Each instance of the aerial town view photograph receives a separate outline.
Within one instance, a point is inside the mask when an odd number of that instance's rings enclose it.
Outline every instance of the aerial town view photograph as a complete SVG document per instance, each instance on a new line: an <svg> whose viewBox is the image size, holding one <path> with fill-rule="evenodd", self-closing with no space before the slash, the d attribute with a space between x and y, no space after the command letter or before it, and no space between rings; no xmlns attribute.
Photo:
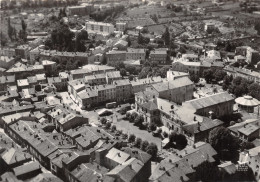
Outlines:
<svg viewBox="0 0 260 182"><path fill-rule="evenodd" d="M260 0L0 0L0 149L0 182L260 182Z"/></svg>

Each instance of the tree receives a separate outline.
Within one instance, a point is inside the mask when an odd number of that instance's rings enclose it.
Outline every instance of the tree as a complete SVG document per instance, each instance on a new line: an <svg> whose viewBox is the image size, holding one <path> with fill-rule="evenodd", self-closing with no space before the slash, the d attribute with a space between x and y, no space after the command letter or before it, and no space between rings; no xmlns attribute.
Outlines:
<svg viewBox="0 0 260 182"><path fill-rule="evenodd" d="M130 117L129 121L132 122L134 122L136 117L139 115L135 112L133 112Z"/></svg>
<svg viewBox="0 0 260 182"><path fill-rule="evenodd" d="M167 26L163 35L164 40L165 44L165 45L169 46L171 41L170 38L169 28Z"/></svg>
<svg viewBox="0 0 260 182"><path fill-rule="evenodd" d="M155 124L151 123L150 123L149 127L148 125L149 130L154 131L156 130L156 128Z"/></svg>
<svg viewBox="0 0 260 182"><path fill-rule="evenodd" d="M168 133L164 131L163 133L163 137L166 138L168 137Z"/></svg>
<svg viewBox="0 0 260 182"><path fill-rule="evenodd" d="M101 124L105 125L107 123L107 119L105 118L101 118L100 123L101 121Z"/></svg>
<svg viewBox="0 0 260 182"><path fill-rule="evenodd" d="M6 36L2 33L2 30L1 33L1 37L0 38L1 46L5 46L8 41Z"/></svg>
<svg viewBox="0 0 260 182"><path fill-rule="evenodd" d="M138 37L138 44L144 44L144 38L141 33L142 32L139 32Z"/></svg>
<svg viewBox="0 0 260 182"><path fill-rule="evenodd" d="M116 129L116 126L114 125L112 125L111 130L113 133Z"/></svg>
<svg viewBox="0 0 260 182"><path fill-rule="evenodd" d="M128 138L128 142L133 143L135 141L136 137L134 134L130 134Z"/></svg>
<svg viewBox="0 0 260 182"><path fill-rule="evenodd" d="M146 152L152 156L152 159L156 159L158 150L157 145L154 143L150 143L147 148Z"/></svg>
<svg viewBox="0 0 260 182"><path fill-rule="evenodd" d="M25 33L27 26L24 20L22 18L21 23L22 29Z"/></svg>
<svg viewBox="0 0 260 182"><path fill-rule="evenodd" d="M106 129L109 129L111 127L111 123L109 122L107 122L106 125Z"/></svg>
<svg viewBox="0 0 260 182"><path fill-rule="evenodd" d="M143 116L139 115L135 118L134 123L136 126L141 126L144 120Z"/></svg>
<svg viewBox="0 0 260 182"><path fill-rule="evenodd" d="M260 85L256 83L252 83L248 88L249 95L250 95L255 98L259 100L260 100Z"/></svg>
<svg viewBox="0 0 260 182"><path fill-rule="evenodd" d="M11 27L10 18L9 16L7 22L8 20L8 35L11 40L13 40L13 32L14 30L12 26Z"/></svg>
<svg viewBox="0 0 260 182"><path fill-rule="evenodd" d="M102 65L106 65L107 63L107 58L106 53L104 53L104 57L101 63Z"/></svg>
<svg viewBox="0 0 260 182"><path fill-rule="evenodd" d="M205 70L203 73L205 79L207 83L209 83L213 80L211 79L214 79L214 71L211 69L207 69L209 70Z"/></svg>
<svg viewBox="0 0 260 182"><path fill-rule="evenodd" d="M126 117L129 121L131 117L131 113L129 112L126 113Z"/></svg>
<svg viewBox="0 0 260 182"><path fill-rule="evenodd" d="M85 40L88 40L88 32L86 30L82 30L81 32L77 34L75 41L75 51L81 52L85 52L86 50L85 44Z"/></svg>
<svg viewBox="0 0 260 182"><path fill-rule="evenodd" d="M190 76L190 80L194 82L194 83L198 83L200 79L198 75L194 74L191 74Z"/></svg>
<svg viewBox="0 0 260 182"><path fill-rule="evenodd" d="M174 132L172 132L171 134L170 132L169 139L170 143L172 143L174 147L175 147L181 150L185 148L186 147L188 142L186 138L183 134L178 134Z"/></svg>
<svg viewBox="0 0 260 182"><path fill-rule="evenodd" d="M214 76L216 80L216 81L220 81L224 79L224 78L227 74L225 71L221 70L217 70L214 75Z"/></svg>
<svg viewBox="0 0 260 182"><path fill-rule="evenodd" d="M237 139L233 136L227 128L223 127L218 127L209 132L209 142L216 151L222 156L221 154L226 151L231 154L236 153L239 147L239 143Z"/></svg>
<svg viewBox="0 0 260 182"><path fill-rule="evenodd" d="M260 21L259 20L255 22L255 30L256 30L258 35L260 35Z"/></svg>
<svg viewBox="0 0 260 182"><path fill-rule="evenodd" d="M125 68L121 68L120 71L121 76L126 76L127 74L127 72Z"/></svg>
<svg viewBox="0 0 260 182"><path fill-rule="evenodd" d="M136 138L134 146L138 148L140 148L142 143L142 139L140 138Z"/></svg>
<svg viewBox="0 0 260 182"><path fill-rule="evenodd" d="M176 145L178 149L182 150L183 149L186 147L188 142L186 138L183 134L178 134L176 140L176 144L178 145Z"/></svg>
<svg viewBox="0 0 260 182"><path fill-rule="evenodd" d="M146 151L148 146L149 146L149 142L145 140L145 141L142 142L141 147L140 149L144 151Z"/></svg>
<svg viewBox="0 0 260 182"><path fill-rule="evenodd" d="M232 74L231 76L227 75L223 78L223 85L222 86L223 90L227 90L228 88L231 84L233 79Z"/></svg>
<svg viewBox="0 0 260 182"><path fill-rule="evenodd" d="M196 174L196 181L208 182L210 178L210 181L217 181L218 179L218 171L219 173L218 167L214 164L207 161L206 161L202 163L197 166L195 176Z"/></svg>

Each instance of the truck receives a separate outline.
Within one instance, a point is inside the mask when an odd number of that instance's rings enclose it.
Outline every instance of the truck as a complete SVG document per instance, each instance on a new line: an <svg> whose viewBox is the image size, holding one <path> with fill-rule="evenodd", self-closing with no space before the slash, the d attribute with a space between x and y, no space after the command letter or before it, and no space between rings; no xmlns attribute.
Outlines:
<svg viewBox="0 0 260 182"><path fill-rule="evenodd" d="M106 108L111 109L111 108L115 108L117 105L117 103L115 102L111 102L106 104Z"/></svg>

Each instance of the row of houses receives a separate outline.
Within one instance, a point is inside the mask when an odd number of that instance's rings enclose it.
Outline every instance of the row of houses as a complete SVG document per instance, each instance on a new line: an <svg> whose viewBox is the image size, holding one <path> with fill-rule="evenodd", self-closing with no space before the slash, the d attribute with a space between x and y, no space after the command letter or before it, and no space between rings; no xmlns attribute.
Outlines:
<svg viewBox="0 0 260 182"><path fill-rule="evenodd" d="M113 62L121 62L129 60L136 60L145 61L146 57L146 50L144 49L138 49L128 48L126 51L122 50L112 50L106 53L108 63ZM156 62L161 65L164 65L168 63L167 57L168 58L167 50L156 49L151 51L149 56L149 60L152 61Z"/></svg>
<svg viewBox="0 0 260 182"><path fill-rule="evenodd" d="M85 80L75 80L68 82L68 91L75 99L81 107L86 108L103 103L110 102L121 102L129 100L134 98L133 94L145 89L147 87L151 84L162 82L164 80L160 77L154 77L142 79L138 79L131 81L127 79L114 79L109 83L98 85L90 86L88 80L89 76L87 76Z"/></svg>
<svg viewBox="0 0 260 182"><path fill-rule="evenodd" d="M183 72L187 72L191 74L194 74L202 76L205 70L212 69L210 68L219 69L223 69L224 67L224 63L222 62L214 62L202 61L198 62L180 61L174 61L172 64L172 70L177 71Z"/></svg>
<svg viewBox="0 0 260 182"><path fill-rule="evenodd" d="M254 82L260 84L260 73L255 71L250 70L245 68L239 68L228 66L224 68L224 71L226 71L228 75L232 75L234 78L239 76L240 77L241 77Z"/></svg>

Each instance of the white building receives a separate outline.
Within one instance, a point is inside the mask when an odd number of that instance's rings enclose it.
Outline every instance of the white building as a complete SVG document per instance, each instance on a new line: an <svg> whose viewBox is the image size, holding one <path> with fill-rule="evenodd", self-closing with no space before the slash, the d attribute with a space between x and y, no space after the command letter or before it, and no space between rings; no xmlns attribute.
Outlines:
<svg viewBox="0 0 260 182"><path fill-rule="evenodd" d="M119 22L117 23L116 24L116 30L119 31L124 32L126 30L127 26L127 24L123 22Z"/></svg>
<svg viewBox="0 0 260 182"><path fill-rule="evenodd" d="M112 24L100 22L99 22L90 21L86 22L86 30L90 33L95 33L110 34L114 32L114 26Z"/></svg>

